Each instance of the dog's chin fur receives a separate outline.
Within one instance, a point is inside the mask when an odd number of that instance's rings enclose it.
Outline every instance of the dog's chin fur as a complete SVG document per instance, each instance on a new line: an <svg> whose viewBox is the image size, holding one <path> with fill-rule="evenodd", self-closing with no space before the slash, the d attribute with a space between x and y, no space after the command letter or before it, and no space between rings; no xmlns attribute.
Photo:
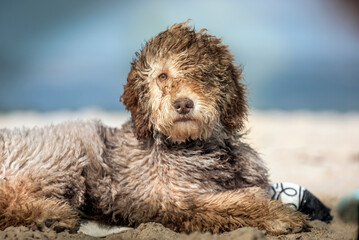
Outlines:
<svg viewBox="0 0 359 240"><path fill-rule="evenodd" d="M154 129L164 135L169 140L175 143L179 144L184 142L188 140L205 140L210 138L213 134L213 132L221 128L215 115L213 115L213 119L209 119L210 114L208 114L207 118L195 117L192 115L194 117L182 118L177 118L171 121L167 119L167 121L157 121L157 124L154 124Z"/></svg>
<svg viewBox="0 0 359 240"><path fill-rule="evenodd" d="M185 122L181 121L173 123L171 130L169 134L169 140L170 138L173 142L180 143L185 142L185 141L190 139L194 140L199 139L204 139L208 138L208 136L203 134L200 127L198 122L194 120L190 120L189 121L185 121Z"/></svg>

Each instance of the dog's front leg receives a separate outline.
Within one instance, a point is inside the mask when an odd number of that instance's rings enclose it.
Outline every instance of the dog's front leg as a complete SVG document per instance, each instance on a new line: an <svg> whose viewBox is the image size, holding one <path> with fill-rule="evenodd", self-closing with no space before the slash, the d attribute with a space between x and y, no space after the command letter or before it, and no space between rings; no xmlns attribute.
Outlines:
<svg viewBox="0 0 359 240"><path fill-rule="evenodd" d="M297 211L291 209L278 201L271 200L265 195L265 191L259 188L248 188L244 189L211 193L198 195L189 199L184 204L183 212L177 215L181 218L176 222L163 223L173 229L179 231L189 232L196 231L208 231L216 233L234 230L244 226L257 227L262 230L266 230L269 234L276 235L300 231L306 224L306 216ZM176 219L176 216L170 216L165 219Z"/></svg>
<svg viewBox="0 0 359 240"><path fill-rule="evenodd" d="M4 180L0 182L0 230L3 230L8 227L13 226L26 226L35 230L41 230L45 228L49 228L54 230L57 232L68 230L71 232L76 232L79 227L79 218L77 214L67 202L53 197L46 197L40 185L35 183L29 178L18 177L10 180Z"/></svg>

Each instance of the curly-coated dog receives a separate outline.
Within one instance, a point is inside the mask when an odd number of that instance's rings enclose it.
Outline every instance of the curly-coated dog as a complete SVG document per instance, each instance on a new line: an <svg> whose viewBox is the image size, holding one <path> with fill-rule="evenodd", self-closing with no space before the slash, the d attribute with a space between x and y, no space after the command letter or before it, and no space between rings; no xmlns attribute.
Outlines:
<svg viewBox="0 0 359 240"><path fill-rule="evenodd" d="M123 103L131 113L132 119L120 128L109 128L98 121L80 122L67 122L59 125L30 129L0 129L0 228L23 225L36 229L49 228L59 231L67 229L74 231L78 230L80 217L95 219L112 224L134 226L151 221L161 223L172 230L185 232L200 231L220 232L233 230L245 226L251 226L266 230L270 234L281 234L299 230L305 225L306 217L275 200L271 200L265 191L269 184L267 170L255 151L242 141L242 131L247 109L244 86L241 80L241 69L234 64L233 57L227 47L217 38L208 34L203 29L197 32L185 23L174 25L148 41L133 61L122 98Z"/></svg>

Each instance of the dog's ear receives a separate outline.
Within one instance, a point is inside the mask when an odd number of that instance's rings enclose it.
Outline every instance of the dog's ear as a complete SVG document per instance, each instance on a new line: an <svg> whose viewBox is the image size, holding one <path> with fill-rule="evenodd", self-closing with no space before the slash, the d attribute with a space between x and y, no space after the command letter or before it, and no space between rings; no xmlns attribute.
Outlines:
<svg viewBox="0 0 359 240"><path fill-rule="evenodd" d="M242 129L244 121L246 120L247 114L246 87L240 82L242 69L232 64L229 70L232 79L231 84L227 87L230 88L226 90L227 94L225 97L226 98L225 102L227 103L223 107L221 117L222 123L228 132L233 133L234 131Z"/></svg>
<svg viewBox="0 0 359 240"><path fill-rule="evenodd" d="M121 100L125 106L127 110L131 112L132 119L134 126L135 133L138 139L145 139L151 135L151 128L149 123L148 110L143 109L143 107L141 103L140 94L144 92L144 82L139 75L134 63L133 63L130 71L127 78L127 82L124 87L124 91L122 97L121 95Z"/></svg>

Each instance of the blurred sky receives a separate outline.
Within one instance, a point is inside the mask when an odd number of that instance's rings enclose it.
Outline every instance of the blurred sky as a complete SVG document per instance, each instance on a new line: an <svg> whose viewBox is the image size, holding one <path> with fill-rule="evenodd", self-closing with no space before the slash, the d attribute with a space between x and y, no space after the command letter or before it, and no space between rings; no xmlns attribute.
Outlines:
<svg viewBox="0 0 359 240"><path fill-rule="evenodd" d="M1 0L0 5L0 111L33 109L38 110L74 109L89 107L123 110L123 105L119 102L134 53L139 50L150 37L154 36L172 24L192 19L191 23L196 29L207 28L209 33L222 38L224 43L229 45L235 57L236 63L244 66L244 77L249 90L249 100L251 108L294 110L300 109L315 110L333 110L346 111L359 110L359 30L357 5L347 5L339 1L321 0L304 0L298 1L276 0L263 1L255 0L239 1L234 0L218 1L211 0L195 1L184 0L180 1L82 1L70 0L55 1L41 0L23 1Z"/></svg>

